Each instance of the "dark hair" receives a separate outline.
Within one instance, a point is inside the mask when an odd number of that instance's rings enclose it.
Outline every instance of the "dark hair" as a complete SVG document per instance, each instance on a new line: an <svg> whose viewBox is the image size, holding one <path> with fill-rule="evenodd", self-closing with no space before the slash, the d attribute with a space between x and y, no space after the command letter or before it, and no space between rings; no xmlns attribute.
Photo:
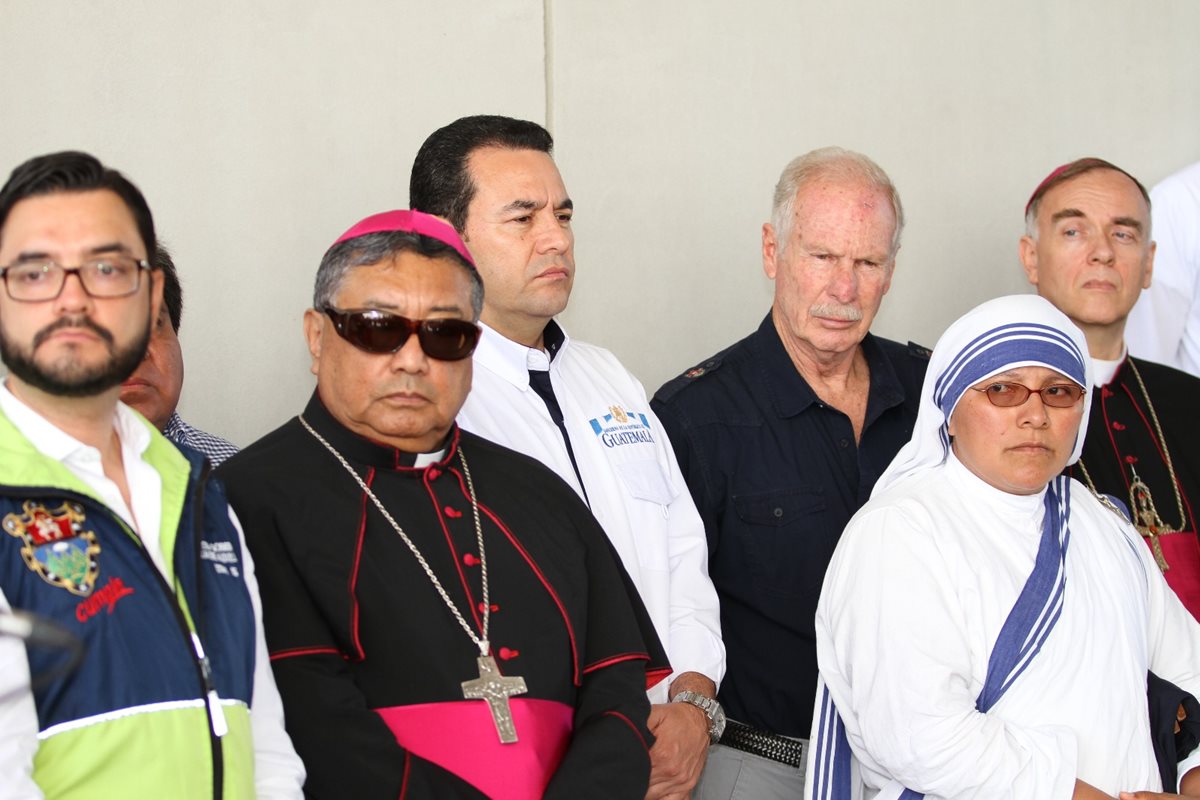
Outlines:
<svg viewBox="0 0 1200 800"><path fill-rule="evenodd" d="M1036 239L1037 227L1037 216L1043 197L1052 189L1074 178L1089 172L1103 169L1115 171L1126 176L1135 184L1145 201L1148 209L1151 207L1151 199L1144 185L1135 177L1123 169L1105 160L1094 157L1086 157L1068 163L1055 169L1040 183L1031 196L1026 207L1026 221L1027 233Z"/></svg>
<svg viewBox="0 0 1200 800"><path fill-rule="evenodd" d="M319 266L314 285L313 307L320 311L331 304L349 270L355 267L374 265L402 252L411 252L429 258L448 258L463 268L469 275L471 282L471 303L474 321L478 320L483 304L483 283L476 268L453 247L430 236L406 231L387 231L365 234L336 244L326 252Z"/></svg>
<svg viewBox="0 0 1200 800"><path fill-rule="evenodd" d="M82 192L96 190L110 190L120 197L133 216L148 257L153 257L156 251L156 239L152 215L145 199L139 189L119 172L106 167L92 155L77 151L65 151L32 158L17 167L0 190L0 234L13 207L22 200L35 196L64 192Z"/></svg>
<svg viewBox="0 0 1200 800"><path fill-rule="evenodd" d="M533 150L552 155L553 139L546 129L534 122L493 115L479 115L461 118L437 130L426 139L417 153L410 176L409 204L412 209L444 217L461 233L465 230L468 208L476 190L468 170L468 160L472 152L480 148L493 147L514 150Z"/></svg>
<svg viewBox="0 0 1200 800"><path fill-rule="evenodd" d="M178 333L180 326L183 307L182 290L175 265L172 257L165 245L158 243L152 264L163 273L163 302L170 318L173 330Z"/></svg>

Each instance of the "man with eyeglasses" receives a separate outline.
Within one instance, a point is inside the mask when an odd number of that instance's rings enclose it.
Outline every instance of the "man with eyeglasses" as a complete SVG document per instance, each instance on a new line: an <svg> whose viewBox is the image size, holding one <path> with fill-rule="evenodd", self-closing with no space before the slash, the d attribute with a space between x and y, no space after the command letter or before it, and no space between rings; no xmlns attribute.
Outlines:
<svg viewBox="0 0 1200 800"><path fill-rule="evenodd" d="M574 277L573 205L552 156L553 140L537 123L500 116L463 117L432 133L418 151L409 180L413 207L446 217L461 234L488 286L472 391L458 419L464 428L540 460L571 486L589 506L613 544L649 612L670 659L674 674L649 692L654 704L649 724L656 737L648 800L686 797L699 777L710 743L720 738L725 719L715 692L725 670L717 597L707 573L707 540L666 436L639 381L607 350L569 337L555 318L568 304Z"/></svg>
<svg viewBox="0 0 1200 800"><path fill-rule="evenodd" d="M318 387L302 414L232 458L220 469L260 567L268 641L290 732L308 769L307 795L334 798L640 798L649 775L646 685L666 675L665 657L599 526L572 491L539 463L459 429L454 421L470 388L483 285L466 248L449 224L420 212L392 211L368 217L343 234L322 258L304 327Z"/></svg>
<svg viewBox="0 0 1200 800"><path fill-rule="evenodd" d="M1155 251L1151 228L1150 197L1140 182L1119 167L1097 158L1080 158L1053 171L1035 190L1026 207L1026 234L1020 239L1019 254L1029 281L1084 332L1096 370L1085 446L1079 462L1070 468L1070 474L1096 492L1114 495L1126 504L1166 580L1193 616L1200 618L1200 550L1196 514L1200 512L1200 449L1194 398L1200 394L1200 380L1177 369L1129 356L1124 337L1126 321L1142 290L1150 285Z"/></svg>
<svg viewBox="0 0 1200 800"><path fill-rule="evenodd" d="M10 372L0 390L0 611L18 610L58 625L86 648L77 669L63 671L57 651L0 637L0 793L7 797L68 797L212 798L300 797L304 770L283 729L280 700L267 662L252 564L243 548L238 525L201 454L174 446L118 400L122 381L141 363L162 297L161 276L146 259L156 248L152 215L138 188L88 154L64 152L32 159L16 168L0 192L0 353Z"/></svg>
<svg viewBox="0 0 1200 800"><path fill-rule="evenodd" d="M160 244L153 261L163 279L163 303L155 322L143 361L122 384L121 401L138 411L171 441L188 446L205 454L215 467L237 452L236 446L224 439L194 427L185 422L176 410L183 386L184 370L182 351L178 335L183 306L182 289L173 259L166 247Z"/></svg>

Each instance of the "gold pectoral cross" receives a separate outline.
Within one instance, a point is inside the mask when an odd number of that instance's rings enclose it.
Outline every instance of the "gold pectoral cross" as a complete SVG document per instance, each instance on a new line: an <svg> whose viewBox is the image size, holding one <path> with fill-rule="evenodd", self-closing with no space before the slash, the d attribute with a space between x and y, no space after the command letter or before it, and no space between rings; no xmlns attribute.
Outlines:
<svg viewBox="0 0 1200 800"><path fill-rule="evenodd" d="M1130 488L1131 510L1135 527L1148 541L1157 564L1161 571L1166 572L1169 568L1159 540L1161 534L1169 532L1156 509L1148 487L1141 479L1133 468Z"/></svg>
<svg viewBox="0 0 1200 800"><path fill-rule="evenodd" d="M493 658L489 654L477 658L480 675L477 679L462 682L463 696L467 699L483 699L487 701L500 741L505 744L514 743L518 741L509 701L509 697L526 693L527 689L524 679L517 676L506 677L500 674Z"/></svg>

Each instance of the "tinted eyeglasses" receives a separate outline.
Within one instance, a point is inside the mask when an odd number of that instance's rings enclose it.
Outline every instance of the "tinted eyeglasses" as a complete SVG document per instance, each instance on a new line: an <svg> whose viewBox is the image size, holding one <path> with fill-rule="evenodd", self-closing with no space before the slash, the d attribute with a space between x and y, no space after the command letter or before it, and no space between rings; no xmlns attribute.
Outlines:
<svg viewBox="0 0 1200 800"><path fill-rule="evenodd" d="M1085 390L1077 384L1071 383L1054 384L1038 389L1032 389L1019 383L1009 382L994 382L982 387L969 387L976 391L982 392L995 407L1012 407L1019 406L1026 402L1031 394L1038 394L1046 407L1067 408L1074 406L1085 395Z"/></svg>
<svg viewBox="0 0 1200 800"><path fill-rule="evenodd" d="M415 320L376 309L342 310L327 305L322 311L331 319L338 334L349 343L366 352L376 354L394 353L403 347L411 335L416 334L422 351L430 358L447 361L460 360L471 356L480 336L480 328L470 321L459 319L435 319Z"/></svg>

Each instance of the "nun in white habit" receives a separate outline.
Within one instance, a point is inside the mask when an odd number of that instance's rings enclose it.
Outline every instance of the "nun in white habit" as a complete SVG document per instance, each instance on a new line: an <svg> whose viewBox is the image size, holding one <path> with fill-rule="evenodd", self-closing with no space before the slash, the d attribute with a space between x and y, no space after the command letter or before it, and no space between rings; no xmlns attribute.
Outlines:
<svg viewBox="0 0 1200 800"><path fill-rule="evenodd" d="M994 299L967 313L945 332L933 352L914 435L878 481L871 499L848 524L827 571L817 611L816 630L821 678L809 756L806 795L810 798L1102 798L1139 790L1161 790L1147 715L1147 670L1200 696L1200 627L1171 592L1137 534L1114 508L1060 472L1079 457L1087 422L1092 368L1083 336L1064 315L1038 296L1026 295ZM1200 751L1179 762L1182 786L1200 796Z"/></svg>

